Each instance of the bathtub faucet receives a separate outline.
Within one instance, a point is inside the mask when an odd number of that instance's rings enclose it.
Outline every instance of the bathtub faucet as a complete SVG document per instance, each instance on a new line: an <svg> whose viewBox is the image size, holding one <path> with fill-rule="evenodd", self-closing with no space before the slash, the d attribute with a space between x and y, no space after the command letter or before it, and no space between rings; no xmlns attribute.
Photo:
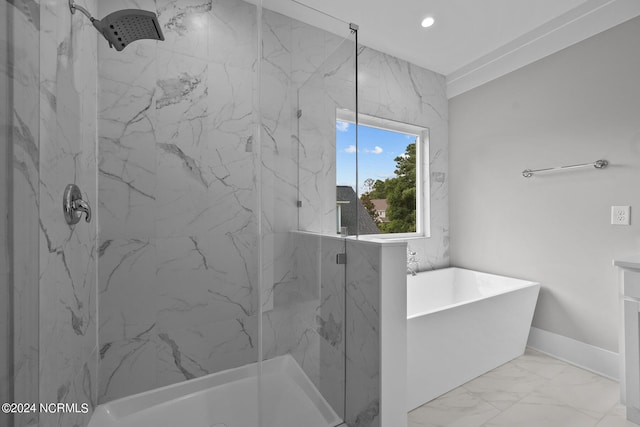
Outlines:
<svg viewBox="0 0 640 427"><path fill-rule="evenodd" d="M407 274L412 274L410 275L415 276L417 272L419 266L418 263L418 259L416 256L417 253L408 248L407 249Z"/></svg>

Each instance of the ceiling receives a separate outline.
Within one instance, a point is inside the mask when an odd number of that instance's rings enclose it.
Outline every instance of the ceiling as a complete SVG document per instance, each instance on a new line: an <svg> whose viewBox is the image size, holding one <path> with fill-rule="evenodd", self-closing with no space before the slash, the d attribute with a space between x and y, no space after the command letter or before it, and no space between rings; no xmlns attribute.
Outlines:
<svg viewBox="0 0 640 427"><path fill-rule="evenodd" d="M263 0L264 6L305 22L336 32L335 27L343 24L299 5L302 4L338 18L342 21L355 23L359 25L358 37L360 43L447 76L448 97L452 97L621 23L640 14L640 1L636 0L329 0ZM434 16L436 23L426 30L419 25L422 19L428 15Z"/></svg>

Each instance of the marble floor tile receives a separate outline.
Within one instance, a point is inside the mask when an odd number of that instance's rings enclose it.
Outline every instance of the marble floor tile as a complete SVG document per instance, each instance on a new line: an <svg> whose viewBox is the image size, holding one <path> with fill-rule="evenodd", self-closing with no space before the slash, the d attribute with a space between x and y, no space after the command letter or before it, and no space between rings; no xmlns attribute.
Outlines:
<svg viewBox="0 0 640 427"><path fill-rule="evenodd" d="M536 374L542 377L550 379L554 378L568 366L565 362L548 356L535 350L527 348L524 355L512 361L511 363L521 368Z"/></svg>
<svg viewBox="0 0 640 427"><path fill-rule="evenodd" d="M549 404L527 403L518 402L507 409L483 425L486 427L580 427L593 427L599 420L589 416L568 406L559 404Z"/></svg>
<svg viewBox="0 0 640 427"><path fill-rule="evenodd" d="M474 427L480 427L487 421L501 413L497 408L461 388L458 388L432 401L428 404L418 408L409 413L409 420L410 426L422 427L426 426L431 427L457 426Z"/></svg>
<svg viewBox="0 0 640 427"><path fill-rule="evenodd" d="M573 366L568 367L547 383L538 388L530 395L525 398L523 402L534 404L543 404L566 405L580 412L595 418L600 419L619 402L619 384L611 380Z"/></svg>
<svg viewBox="0 0 640 427"><path fill-rule="evenodd" d="M493 370L410 412L409 417L409 427L530 427L633 427L637 425L626 421L625 407L619 404L619 387L618 383L533 350L527 349L524 355Z"/></svg>
<svg viewBox="0 0 640 427"><path fill-rule="evenodd" d="M496 407L503 411L516 402L522 399L549 380L535 373L509 362L463 385L462 388Z"/></svg>
<svg viewBox="0 0 640 427"><path fill-rule="evenodd" d="M607 413L596 425L596 427L637 427L637 424L631 422L626 419L626 410L624 406L620 404L616 404L614 408Z"/></svg>

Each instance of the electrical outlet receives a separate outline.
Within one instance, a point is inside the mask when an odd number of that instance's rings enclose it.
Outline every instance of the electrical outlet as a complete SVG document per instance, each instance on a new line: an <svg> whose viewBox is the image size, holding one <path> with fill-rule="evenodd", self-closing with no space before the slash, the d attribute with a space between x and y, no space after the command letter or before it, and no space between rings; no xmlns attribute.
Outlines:
<svg viewBox="0 0 640 427"><path fill-rule="evenodd" d="M611 206L611 225L630 225L630 206Z"/></svg>

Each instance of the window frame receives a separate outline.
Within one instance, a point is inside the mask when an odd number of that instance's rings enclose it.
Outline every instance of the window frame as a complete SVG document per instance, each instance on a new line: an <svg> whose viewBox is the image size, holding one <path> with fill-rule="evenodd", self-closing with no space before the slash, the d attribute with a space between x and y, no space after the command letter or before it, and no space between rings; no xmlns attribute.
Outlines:
<svg viewBox="0 0 640 427"><path fill-rule="evenodd" d="M336 121L346 122L355 125L362 125L388 131L416 136L416 232L400 233L359 234L357 236L390 240L397 239L426 238L430 237L430 179L429 166L430 162L429 155L429 128L365 114L359 113L357 123L355 113L346 109L336 109ZM358 183L356 183L356 198L360 198L360 191ZM356 168L359 168L359 152L356 150Z"/></svg>

